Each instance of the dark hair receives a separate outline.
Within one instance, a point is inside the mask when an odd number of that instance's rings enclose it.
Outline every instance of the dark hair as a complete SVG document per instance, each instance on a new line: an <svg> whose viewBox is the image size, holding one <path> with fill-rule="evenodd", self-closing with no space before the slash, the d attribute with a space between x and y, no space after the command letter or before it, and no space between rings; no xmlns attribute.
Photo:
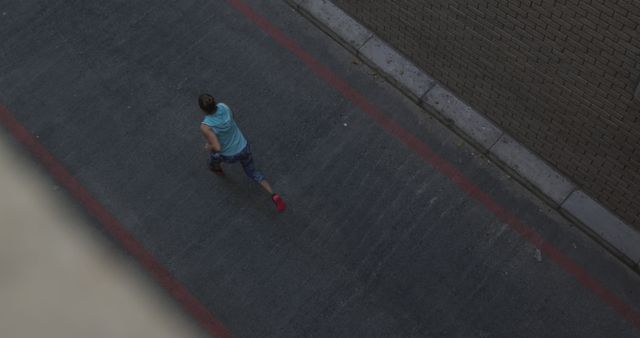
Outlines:
<svg viewBox="0 0 640 338"><path fill-rule="evenodd" d="M214 113L218 110L217 109L216 103L214 97L208 94L201 94L198 99L198 102L200 107L205 113L210 114Z"/></svg>

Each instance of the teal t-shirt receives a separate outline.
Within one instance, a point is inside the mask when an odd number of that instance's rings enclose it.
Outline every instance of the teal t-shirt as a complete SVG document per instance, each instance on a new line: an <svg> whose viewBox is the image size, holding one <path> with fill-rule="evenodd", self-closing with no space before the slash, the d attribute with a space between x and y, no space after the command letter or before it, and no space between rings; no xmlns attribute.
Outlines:
<svg viewBox="0 0 640 338"><path fill-rule="evenodd" d="M218 103L216 112L212 114L206 115L202 123L210 127L216 135L221 145L221 149L220 154L226 156L231 156L240 153L245 148L247 141L239 128L233 119L231 109L226 105L222 103Z"/></svg>

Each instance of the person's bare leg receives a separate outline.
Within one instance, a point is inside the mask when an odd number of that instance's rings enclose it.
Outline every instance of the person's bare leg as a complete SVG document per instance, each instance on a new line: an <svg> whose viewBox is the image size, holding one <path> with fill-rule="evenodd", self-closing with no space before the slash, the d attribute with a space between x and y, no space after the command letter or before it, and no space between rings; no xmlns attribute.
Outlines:
<svg viewBox="0 0 640 338"><path fill-rule="evenodd" d="M268 180L264 180L260 181L260 186L264 189L271 195L275 194L274 193L271 187L267 181Z"/></svg>

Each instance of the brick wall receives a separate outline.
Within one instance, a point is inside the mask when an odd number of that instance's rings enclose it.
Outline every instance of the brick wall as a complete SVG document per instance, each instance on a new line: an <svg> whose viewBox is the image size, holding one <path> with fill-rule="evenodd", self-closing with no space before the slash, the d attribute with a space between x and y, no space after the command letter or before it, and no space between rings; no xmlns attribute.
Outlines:
<svg viewBox="0 0 640 338"><path fill-rule="evenodd" d="M633 97L640 78L640 0L374 0L332 0L336 4L412 60L420 67L569 177L583 189L626 221L640 229L640 98Z"/></svg>

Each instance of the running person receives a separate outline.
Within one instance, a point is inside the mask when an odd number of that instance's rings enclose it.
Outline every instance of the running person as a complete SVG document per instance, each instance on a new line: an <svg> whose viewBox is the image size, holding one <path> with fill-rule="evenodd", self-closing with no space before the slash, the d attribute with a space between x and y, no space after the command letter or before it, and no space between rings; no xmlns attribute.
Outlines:
<svg viewBox="0 0 640 338"><path fill-rule="evenodd" d="M233 118L231 109L223 103L216 103L215 99L209 94L203 94L198 97L199 105L205 114L205 117L200 126L200 129L207 141L205 145L205 149L209 154L209 169L219 176L225 176L220 163L234 163L239 161L242 164L245 174L252 179L271 195L271 199L275 203L276 209L280 212L284 211L286 206L281 196L274 192L262 173L256 170L254 164L249 144Z"/></svg>

